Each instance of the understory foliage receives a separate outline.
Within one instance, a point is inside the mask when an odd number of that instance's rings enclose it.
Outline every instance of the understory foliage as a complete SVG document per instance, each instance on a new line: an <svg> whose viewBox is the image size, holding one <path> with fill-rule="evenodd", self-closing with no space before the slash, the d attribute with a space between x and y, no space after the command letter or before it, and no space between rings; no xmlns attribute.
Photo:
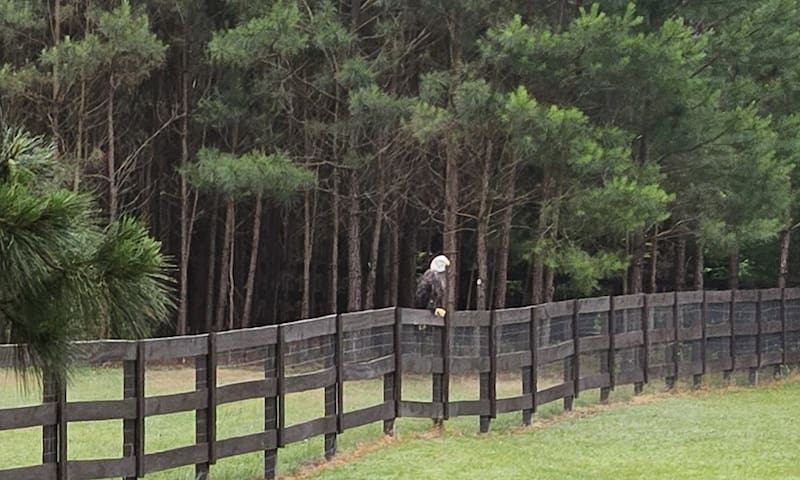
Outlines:
<svg viewBox="0 0 800 480"><path fill-rule="evenodd" d="M104 259L139 258L137 280L164 281L158 247L128 215L137 215L177 263L177 315L158 332L179 334L287 321L303 317L411 303L414 281L436 253L451 257L449 308L486 309L586 295L708 288L787 286L797 280L798 170L800 159L800 0L733 0L725 2L525 0L332 1L328 0L135 1L39 2L0 0L0 120L53 140L52 152L22 156L53 159L47 167L28 162L35 183L12 173L19 203L47 184L69 187L46 191L53 198L19 210L20 218L69 218L68 225L94 232L47 240L63 254L101 252ZM100 335L143 333L120 311L90 331ZM84 301L78 291L75 309L115 311L111 304ZM41 254L26 242L16 244L16 261ZM144 317L161 317L167 301L159 298ZM123 301L144 302L146 291L133 289ZM92 213L83 191L97 194L99 210ZM55 304L38 306L74 318ZM24 267L19 282L39 267ZM28 151L44 152L43 144L34 142Z"/></svg>
<svg viewBox="0 0 800 480"><path fill-rule="evenodd" d="M22 344L16 353L19 367L34 367L33 372L61 376L67 372L73 352L68 340L99 337L126 338L147 336L159 322L166 320L170 311L169 278L159 242L150 237L142 224L127 216L104 226L89 195L60 188L58 182L47 176L53 169L53 148L41 139L19 130L5 129L0 140L0 277L0 331L3 341Z"/></svg>

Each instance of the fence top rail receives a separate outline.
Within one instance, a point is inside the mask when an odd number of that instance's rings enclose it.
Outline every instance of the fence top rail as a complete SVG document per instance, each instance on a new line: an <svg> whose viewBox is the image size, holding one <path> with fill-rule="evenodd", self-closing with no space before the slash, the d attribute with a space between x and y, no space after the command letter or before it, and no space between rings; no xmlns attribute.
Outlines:
<svg viewBox="0 0 800 480"><path fill-rule="evenodd" d="M785 299L787 300L791 300L800 299L800 288L788 288L786 289L785 290Z"/></svg>
<svg viewBox="0 0 800 480"><path fill-rule="evenodd" d="M648 305L652 307L658 307L673 306L675 303L677 294L674 292L664 292L660 293L648 294L647 298L648 300Z"/></svg>
<svg viewBox="0 0 800 480"><path fill-rule="evenodd" d="M758 300L759 291L743 290L737 290L734 294L734 298L735 302L743 303L746 302L757 302Z"/></svg>
<svg viewBox="0 0 800 480"><path fill-rule="evenodd" d="M216 352L225 352L238 349L242 349L273 345L277 343L277 337L278 327L274 325L222 332L217 334L216 347Z"/></svg>
<svg viewBox="0 0 800 480"><path fill-rule="evenodd" d="M731 301L733 292L730 290L726 290L724 291L709 291L705 292L705 297L706 303L727 303Z"/></svg>
<svg viewBox="0 0 800 480"><path fill-rule="evenodd" d="M387 308L340 314L343 331L353 331L376 327L386 326L394 324L395 320L396 307L389 307Z"/></svg>
<svg viewBox="0 0 800 480"><path fill-rule="evenodd" d="M132 340L96 340L94 341L81 341L75 342L80 360L91 364L132 360L136 359L137 342Z"/></svg>
<svg viewBox="0 0 800 480"><path fill-rule="evenodd" d="M313 319L303 320L287 323L280 326L281 333L284 342L293 342L323 336L336 334L336 315L334 314L322 317Z"/></svg>
<svg viewBox="0 0 800 480"><path fill-rule="evenodd" d="M534 307L530 306L523 307L495 310L495 322L497 326L529 322L531 319L531 315Z"/></svg>
<svg viewBox="0 0 800 480"><path fill-rule="evenodd" d="M204 355L208 354L208 345L207 334L201 334L178 337L168 337L142 340L144 347L145 360L156 360L171 359Z"/></svg>
<svg viewBox="0 0 800 480"><path fill-rule="evenodd" d="M469 311L458 311L454 312L451 318L451 325L457 327L485 327L490 326L492 313L488 310L473 310Z"/></svg>
<svg viewBox="0 0 800 480"><path fill-rule="evenodd" d="M537 315L541 315L541 318L548 318L572 315L575 307L575 300L565 300L556 302L542 304L536 306Z"/></svg>
<svg viewBox="0 0 800 480"><path fill-rule="evenodd" d="M769 301L780 300L782 296L782 289L778 288L772 288L770 289L760 290L761 296L762 301Z"/></svg>
<svg viewBox="0 0 800 480"><path fill-rule="evenodd" d="M678 305L696 304L703 303L704 291L686 291L684 292L678 292L676 297L676 301Z"/></svg>
<svg viewBox="0 0 800 480"><path fill-rule="evenodd" d="M604 297L586 298L577 300L577 313L580 314L589 313L606 312L610 310L610 296L602 296Z"/></svg>
<svg viewBox="0 0 800 480"><path fill-rule="evenodd" d="M401 324L416 325L445 326L444 319L435 315L428 310L418 309L400 308L401 318Z"/></svg>
<svg viewBox="0 0 800 480"><path fill-rule="evenodd" d="M615 311L630 309L641 308L644 306L644 302L645 294L638 293L640 294L632 294L612 297Z"/></svg>

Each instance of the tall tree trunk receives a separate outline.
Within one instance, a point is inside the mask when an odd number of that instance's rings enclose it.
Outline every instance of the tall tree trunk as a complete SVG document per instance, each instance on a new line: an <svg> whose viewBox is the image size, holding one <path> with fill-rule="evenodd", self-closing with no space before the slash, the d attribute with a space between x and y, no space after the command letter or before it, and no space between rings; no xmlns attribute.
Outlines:
<svg viewBox="0 0 800 480"><path fill-rule="evenodd" d="M352 312L362 310L362 297L361 293L362 284L360 230L360 203L358 195L358 179L357 174L354 170L350 175L350 205L348 239L348 311Z"/></svg>
<svg viewBox="0 0 800 480"><path fill-rule="evenodd" d="M533 266L533 262L528 262L525 273L524 281L522 283L523 287L522 292L522 305L529 305L533 304L533 300L531 295L532 289Z"/></svg>
<svg viewBox="0 0 800 480"><path fill-rule="evenodd" d="M630 293L639 293L643 292L643 274L644 252L644 239L641 233L637 232L633 238L633 258L630 270Z"/></svg>
<svg viewBox="0 0 800 480"><path fill-rule="evenodd" d="M108 140L107 163L107 172L109 187L109 218L112 223L116 219L118 212L118 187L116 179L115 137L114 120L114 111L115 81L113 73L109 80L109 89L107 109L107 132Z"/></svg>
<svg viewBox="0 0 800 480"><path fill-rule="evenodd" d="M553 267L546 267L544 277L544 302L552 302L555 297L555 292L554 279L555 271ZM557 203L551 214L550 228L551 232L550 234L553 238L557 238L559 229L560 215L560 205ZM556 183L556 198L561 197L561 189Z"/></svg>
<svg viewBox="0 0 800 480"><path fill-rule="evenodd" d="M380 241L382 233L385 198L383 170L379 165L380 172L379 175L379 183L378 202L376 210L375 223L371 243L369 265L367 280L365 300L365 308L370 309L376 308L375 300L376 296L376 288L378 267L380 248Z"/></svg>
<svg viewBox="0 0 800 480"><path fill-rule="evenodd" d="M406 307L410 307L414 305L414 300L415 288L418 274L417 269L417 261L418 247L420 243L419 235L419 231L415 226L417 219L417 213L412 209L410 214L403 219L403 223L399 223L397 228L409 232L403 239L402 243L398 247L402 253L399 255L402 261L400 277L398 285L398 305Z"/></svg>
<svg viewBox="0 0 800 480"><path fill-rule="evenodd" d="M458 249L459 178L459 141L451 136L446 143L445 204L443 235L443 247L444 253L451 262L446 274L447 283L446 302L446 310L453 311L457 308L458 292L458 286L457 282L459 266ZM459 75L463 66L463 55L461 13L459 9L455 8L448 19L449 42L450 46L451 73Z"/></svg>
<svg viewBox="0 0 800 480"><path fill-rule="evenodd" d="M179 175L180 193L180 215L181 229L180 233L179 296L176 331L177 335L185 335L187 330L188 298L188 271L190 256L192 223L194 219L190 219L189 204L189 188L185 175ZM180 165L183 170L187 167L189 160L189 149L188 145L189 129L189 105L188 98L189 82L187 45L182 50L181 99L183 117L181 121L180 140L181 148ZM186 39L186 31L183 35Z"/></svg>
<svg viewBox="0 0 800 480"><path fill-rule="evenodd" d="M235 233L236 218L234 209L230 246L230 250L228 268L228 303L227 318L228 316L227 326L228 330L233 330L235 327L235 314L236 310L235 299L235 282L234 269L236 256L235 251L236 244Z"/></svg>
<svg viewBox="0 0 800 480"><path fill-rule="evenodd" d="M650 293L656 293L657 289L657 282L658 238L658 226L654 226L654 230L651 245L650 280L649 285L649 289Z"/></svg>
<svg viewBox="0 0 800 480"><path fill-rule="evenodd" d="M552 302L554 299L555 288L554 287L554 276L555 270L551 267L545 267L544 278L544 296L543 301L546 303Z"/></svg>
<svg viewBox="0 0 800 480"><path fill-rule="evenodd" d="M390 269L389 292L388 304L391 306L398 306L399 296L400 274L400 248L399 225L394 225L394 227L390 229L391 237Z"/></svg>
<svg viewBox="0 0 800 480"><path fill-rule="evenodd" d="M340 213L339 202L339 176L338 171L334 168L333 177L332 211L333 216L332 223L331 261L330 266L330 287L329 304L328 308L330 314L338 313L338 284L339 240Z"/></svg>
<svg viewBox="0 0 800 480"><path fill-rule="evenodd" d="M263 203L262 196L260 193L256 196L255 203L255 210L253 214L253 225L250 254L247 277L245 288L245 298L241 323L242 328L248 328L252 323L251 314L252 306L259 249Z"/></svg>
<svg viewBox="0 0 800 480"><path fill-rule="evenodd" d="M316 189L313 193L309 188L304 195L304 230L303 253L303 290L301 308L301 319L309 318L311 306L311 268L313 253L314 236L317 198Z"/></svg>
<svg viewBox="0 0 800 480"><path fill-rule="evenodd" d="M696 241L696 252L694 268L694 290L704 290L704 246L700 241Z"/></svg>
<svg viewBox="0 0 800 480"><path fill-rule="evenodd" d="M57 160L59 158L62 150L59 121L59 107L60 83L59 62L57 58L53 61L52 74L52 90L51 94L52 106L48 114L51 126L52 137L55 142L56 146L54 154ZM57 45L61 39L61 0L54 0L53 4L52 19L52 23L53 45Z"/></svg>
<svg viewBox="0 0 800 480"><path fill-rule="evenodd" d="M210 332L214 330L214 288L216 276L216 262L217 258L216 253L217 234L218 224L219 196L215 194L212 202L210 223L209 242L207 265L208 269L206 285L205 320L204 324L206 332Z"/></svg>
<svg viewBox="0 0 800 480"><path fill-rule="evenodd" d="M780 241L779 271L778 276L778 288L785 288L787 284L788 270L788 261L790 249L791 237L791 230L787 228L781 232Z"/></svg>
<svg viewBox="0 0 800 480"><path fill-rule="evenodd" d="M218 297L216 309L216 330L219 331L223 330L225 326L225 315L231 280L230 275L231 266L233 258L232 253L234 237L235 215L235 204L232 198L226 197L226 209L222 251L221 253ZM229 308L233 308L232 304Z"/></svg>
<svg viewBox="0 0 800 480"><path fill-rule="evenodd" d="M472 304L473 286L475 283L476 272L473 267L470 271L470 275L468 283L467 293L465 305L465 309L472 309Z"/></svg>
<svg viewBox="0 0 800 480"><path fill-rule="evenodd" d="M685 235L681 233L677 240L676 244L675 267L675 274L674 283L676 291L682 291L686 289L686 248L687 244Z"/></svg>
<svg viewBox="0 0 800 480"><path fill-rule="evenodd" d="M488 308L487 301L487 289L489 285L488 258L488 240L491 209L489 196L491 191L489 186L492 149L492 143L490 139L487 144L482 173L478 216L477 233L477 253L478 275L476 283L476 310L485 310Z"/></svg>
<svg viewBox="0 0 800 480"><path fill-rule="evenodd" d="M502 309L506 307L507 288L508 264L510 249L513 214L513 205L515 193L515 168L513 164L506 189L506 204L502 219L501 230L501 238L498 255L496 275L496 282L494 308L498 309Z"/></svg>
<svg viewBox="0 0 800 480"><path fill-rule="evenodd" d="M459 183L458 172L458 154L453 139L447 147L445 186L445 204L443 238L443 247L444 253L450 261L450 266L447 270L446 279L447 279L446 308L450 312L457 308L457 295L458 261L457 254L458 204L458 187Z"/></svg>
<svg viewBox="0 0 800 480"><path fill-rule="evenodd" d="M76 154L75 163L73 173L73 191L78 191L81 179L81 166L84 160L84 152L87 150L84 148L86 105L86 83L81 73L81 82L79 103L77 121Z"/></svg>
<svg viewBox="0 0 800 480"><path fill-rule="evenodd" d="M729 269L728 286L731 290L739 288L739 270L740 250L738 244L731 253L729 259Z"/></svg>
<svg viewBox="0 0 800 480"><path fill-rule="evenodd" d="M546 207L551 198L554 179L550 172L545 172L542 183L543 187L542 198L539 209L536 228L534 235L536 246L540 247L540 243L544 241L548 231L548 212ZM533 260L531 270L531 303L535 305L545 302L546 295L545 276L544 253L540 252L533 252Z"/></svg>
<svg viewBox="0 0 800 480"><path fill-rule="evenodd" d="M625 295L629 294L629 273L630 267L627 267L621 276L622 290L622 294ZM625 256L628 257L630 256L630 234L626 233L624 241L625 251Z"/></svg>
<svg viewBox="0 0 800 480"><path fill-rule="evenodd" d="M531 301L534 305L539 304L544 302L545 294L545 267L543 259L543 254L541 253L534 252L531 283Z"/></svg>

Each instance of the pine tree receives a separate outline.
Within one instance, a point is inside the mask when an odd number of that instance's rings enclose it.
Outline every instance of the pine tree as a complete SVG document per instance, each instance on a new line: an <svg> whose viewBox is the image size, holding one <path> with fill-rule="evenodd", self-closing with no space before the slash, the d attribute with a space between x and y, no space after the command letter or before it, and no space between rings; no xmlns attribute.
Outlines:
<svg viewBox="0 0 800 480"><path fill-rule="evenodd" d="M0 331L4 332L4 340L20 344L17 357L19 367L34 366L35 372L62 377L68 372L73 349L69 340L100 337L128 338L148 335L158 323L166 320L171 307L170 286L166 263L158 242L150 237L142 225L130 217L122 217L106 227L102 227L90 197L61 188L51 175L54 149L39 137L33 137L19 130L5 129L0 140L0 271Z"/></svg>

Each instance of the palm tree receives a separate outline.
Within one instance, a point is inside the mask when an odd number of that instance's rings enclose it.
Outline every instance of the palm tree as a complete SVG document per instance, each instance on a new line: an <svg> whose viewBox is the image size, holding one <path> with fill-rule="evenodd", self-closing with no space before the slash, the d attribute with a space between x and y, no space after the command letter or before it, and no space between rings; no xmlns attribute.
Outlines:
<svg viewBox="0 0 800 480"><path fill-rule="evenodd" d="M172 304L167 266L158 242L149 236L144 226L128 216L104 227L90 196L60 188L51 145L22 131L8 128L0 133L0 327L1 341L19 344L14 361L20 370L62 378L68 373L73 355L70 340L103 336L126 338L147 335L157 323L166 319Z"/></svg>

